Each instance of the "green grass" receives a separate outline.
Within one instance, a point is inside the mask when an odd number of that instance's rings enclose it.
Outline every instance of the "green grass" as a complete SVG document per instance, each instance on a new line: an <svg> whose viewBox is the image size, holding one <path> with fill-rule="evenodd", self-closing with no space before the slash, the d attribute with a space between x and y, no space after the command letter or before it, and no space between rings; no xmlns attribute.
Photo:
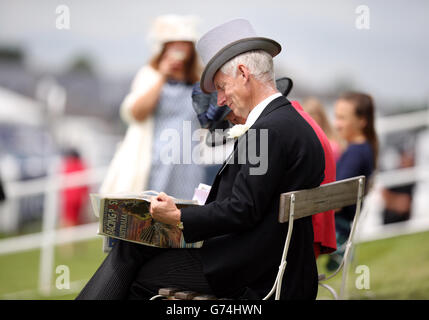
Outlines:
<svg viewBox="0 0 429 320"><path fill-rule="evenodd" d="M429 236L429 231L400 237L360 244L356 247L348 278L348 298L353 299L429 299ZM101 237L95 240L75 243L71 256L67 246L56 247L55 264L52 274L52 283L54 287L51 295L47 296L38 293L39 255L39 250L0 256L0 299L74 299L83 286L93 274L104 259L105 255L101 250ZM65 289L59 290L55 288L55 280L59 275L54 272L57 265L67 265L70 270L70 280L74 287L70 290ZM370 273L370 289L356 289L355 283L359 275L354 272L359 264L368 266ZM321 256L318 261L319 273L327 273L324 267L327 256ZM318 299L332 299L326 290L319 287ZM339 291L341 273L336 278L327 282Z"/></svg>
<svg viewBox="0 0 429 320"><path fill-rule="evenodd" d="M388 239L359 244L355 249L353 261L348 274L347 290L349 299L375 299L379 300L390 299L429 299L429 245L429 232L424 232L411 235L402 236ZM368 266L370 274L370 289L357 289L355 284L361 274L355 272L358 265L364 265ZM327 283L339 290L341 278L341 273ZM326 256L322 256L318 261L319 273L327 273L324 267L326 263ZM318 298L322 299L330 297L324 288L320 288Z"/></svg>
<svg viewBox="0 0 429 320"><path fill-rule="evenodd" d="M100 238L95 240L74 243L72 247L72 253L69 246L58 246L55 251L55 260L54 269L52 272L52 280L53 290L51 296L45 296L37 292L39 273L39 262L40 250L36 250L13 254L0 256L0 299L73 299L84 284L83 283L74 290L69 290L65 289L59 290L55 288L56 279L62 274L55 274L55 268L60 265L65 265L69 267L70 273L70 282L83 281L88 281L104 259L105 255L102 251L102 240Z"/></svg>

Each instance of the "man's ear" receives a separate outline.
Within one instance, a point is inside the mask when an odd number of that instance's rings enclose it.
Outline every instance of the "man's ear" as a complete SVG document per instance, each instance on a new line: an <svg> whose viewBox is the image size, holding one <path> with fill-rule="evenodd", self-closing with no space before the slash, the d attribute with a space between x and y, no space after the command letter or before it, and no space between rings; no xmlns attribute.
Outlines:
<svg viewBox="0 0 429 320"><path fill-rule="evenodd" d="M248 68L245 65L241 64L237 66L238 70L238 76L246 82L248 81L250 76L250 72Z"/></svg>

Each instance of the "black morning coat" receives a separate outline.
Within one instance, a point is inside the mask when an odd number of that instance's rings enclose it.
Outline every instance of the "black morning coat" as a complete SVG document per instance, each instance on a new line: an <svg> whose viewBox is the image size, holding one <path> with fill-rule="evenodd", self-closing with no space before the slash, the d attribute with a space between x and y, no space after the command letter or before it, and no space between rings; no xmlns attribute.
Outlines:
<svg viewBox="0 0 429 320"><path fill-rule="evenodd" d="M315 133L309 124L303 119L284 96L275 99L269 104L246 134L240 137L238 141L248 140L249 146L256 141L257 150L263 150L260 141L264 141L262 129L268 129L268 166L265 174L251 175L249 169L262 166L247 156L246 161L237 159L239 152L235 151L233 164L227 164L218 172L205 205L185 208L181 209L181 220L184 226L184 236L186 242L204 241L201 253L204 273L216 295L226 297L231 296L249 299L261 299L268 293L274 283L280 262L287 232L288 223L279 224L278 219L280 194L285 192L316 187L324 180L324 151ZM287 264L283 280L281 299L315 299L317 294L318 278L313 246L313 231L311 216L294 221L293 231L287 258Z"/></svg>

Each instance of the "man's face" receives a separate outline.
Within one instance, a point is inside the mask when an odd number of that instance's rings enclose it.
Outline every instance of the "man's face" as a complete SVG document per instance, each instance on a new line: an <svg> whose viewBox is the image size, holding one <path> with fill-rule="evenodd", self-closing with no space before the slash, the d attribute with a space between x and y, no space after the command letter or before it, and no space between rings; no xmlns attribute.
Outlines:
<svg viewBox="0 0 429 320"><path fill-rule="evenodd" d="M238 71L236 78L223 73L222 71L218 71L214 77L214 84L217 91L217 104L220 106L227 105L233 112L237 116L243 118L247 118L250 111L249 108L251 107L248 102L249 96L248 90L245 85L245 81Z"/></svg>

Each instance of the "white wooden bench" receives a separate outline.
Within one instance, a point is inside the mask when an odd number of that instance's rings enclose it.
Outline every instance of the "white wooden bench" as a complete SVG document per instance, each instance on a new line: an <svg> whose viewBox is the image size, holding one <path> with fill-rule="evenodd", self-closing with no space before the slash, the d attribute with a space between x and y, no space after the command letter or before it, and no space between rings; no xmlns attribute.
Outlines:
<svg viewBox="0 0 429 320"><path fill-rule="evenodd" d="M279 221L281 223L289 222L287 235L277 277L271 290L262 300L268 300L275 292L275 299L279 301L280 297L283 275L287 265L287 254L293 230L294 221L301 218L313 215L318 213L340 208L351 205L356 205L356 210L350 233L346 245L344 256L337 270L331 276L319 275L319 285L327 289L333 295L334 299L344 298L348 269L351 258L351 249L353 244L354 236L361 209L364 194L365 176L359 176L322 185L316 188L294 191L280 194ZM180 288L161 288L156 296L152 297L151 300L158 298L180 300L206 300L219 299L211 295L201 294L196 292L180 290ZM342 279L339 296L333 288L323 282L332 278L338 274L342 270Z"/></svg>

